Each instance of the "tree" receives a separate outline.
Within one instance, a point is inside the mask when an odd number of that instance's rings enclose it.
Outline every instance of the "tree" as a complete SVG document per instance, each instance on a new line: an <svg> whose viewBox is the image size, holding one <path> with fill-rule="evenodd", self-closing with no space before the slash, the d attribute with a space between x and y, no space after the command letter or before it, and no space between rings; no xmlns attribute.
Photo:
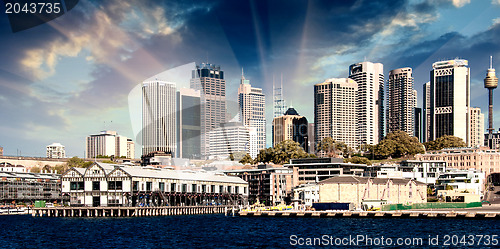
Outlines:
<svg viewBox="0 0 500 249"><path fill-rule="evenodd" d="M272 162L275 164L279 164L288 163L290 159L304 158L313 157L313 155L307 153L301 148L299 143L291 140L286 140L277 144L273 147L268 148L261 150L257 156L256 161L264 163Z"/></svg>
<svg viewBox="0 0 500 249"><path fill-rule="evenodd" d="M423 145L419 142L417 138L409 136L406 132L400 131L396 131L388 134L380 143L375 146L375 154L384 157L392 156L391 157L397 158L409 155L414 155L418 153L423 153L424 149Z"/></svg>
<svg viewBox="0 0 500 249"><path fill-rule="evenodd" d="M92 165L94 163L90 161L86 161L83 159L81 159L75 156L75 157L69 159L67 163L67 168L77 167L80 168L86 168Z"/></svg>
<svg viewBox="0 0 500 249"><path fill-rule="evenodd" d="M245 165L248 164L254 164L254 161L251 156L248 153L238 162Z"/></svg>
<svg viewBox="0 0 500 249"><path fill-rule="evenodd" d="M332 140L334 139L330 137L327 137L318 143L317 148L318 151L322 151L326 153L328 157L333 157L341 153L345 156L344 157L349 155L352 153L352 149L345 144L344 142Z"/></svg>
<svg viewBox="0 0 500 249"><path fill-rule="evenodd" d="M431 141L424 143L426 150L440 150L446 148L461 147L465 147L466 145L462 138L457 137L450 135L445 135L440 137L433 141Z"/></svg>
<svg viewBox="0 0 500 249"><path fill-rule="evenodd" d="M364 157L355 156L351 158L346 158L344 159L344 163L348 163L363 164L370 165L372 164L370 160L368 158Z"/></svg>

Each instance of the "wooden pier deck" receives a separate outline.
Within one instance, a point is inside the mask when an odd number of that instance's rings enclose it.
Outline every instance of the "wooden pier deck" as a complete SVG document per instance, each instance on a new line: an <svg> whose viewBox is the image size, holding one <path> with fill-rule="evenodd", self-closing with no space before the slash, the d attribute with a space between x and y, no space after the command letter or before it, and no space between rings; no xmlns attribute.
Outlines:
<svg viewBox="0 0 500 249"><path fill-rule="evenodd" d="M251 217L315 217L319 218L324 217L341 217L364 218L460 218L483 219L500 219L500 211L460 211L440 210L436 211L422 210L412 210L390 211L302 211L288 210L286 211L242 211L238 212L238 216Z"/></svg>
<svg viewBox="0 0 500 249"><path fill-rule="evenodd" d="M189 215L204 214L209 214L230 213L237 208L233 206L165 206L163 207L65 207L35 208L31 210L31 215L34 217L107 217L130 217L153 216Z"/></svg>

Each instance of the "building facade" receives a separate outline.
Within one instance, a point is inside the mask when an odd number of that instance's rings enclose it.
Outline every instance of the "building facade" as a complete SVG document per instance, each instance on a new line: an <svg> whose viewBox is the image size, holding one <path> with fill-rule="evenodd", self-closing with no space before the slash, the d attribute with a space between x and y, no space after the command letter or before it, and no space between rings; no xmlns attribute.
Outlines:
<svg viewBox="0 0 500 249"><path fill-rule="evenodd" d="M93 158L101 156L109 157L113 156L116 158L121 157L125 157L129 158L136 152L132 150L134 150L135 146L132 140L120 135L118 135L116 131L105 130L100 132L100 134L89 135L86 139L86 158Z"/></svg>
<svg viewBox="0 0 500 249"><path fill-rule="evenodd" d="M286 140L292 140L300 144L304 151L309 152L308 149L308 124L307 120L304 116L300 116L296 110L291 106L285 113L284 115L273 119L272 127L273 139L273 147L277 144Z"/></svg>
<svg viewBox="0 0 500 249"><path fill-rule="evenodd" d="M240 119L244 126L253 128L256 133L256 142L251 138L251 143L256 145L252 147L249 152L251 157L255 158L260 150L266 148L266 132L265 109L265 96L261 88L252 87L249 82L244 76L242 71L241 80L238 91L238 100Z"/></svg>
<svg viewBox="0 0 500 249"><path fill-rule="evenodd" d="M384 99L384 83L383 64L379 63L365 62L361 62L351 65L349 68L349 78L353 79L357 84L358 88L357 107L357 114L358 118L357 122L358 126L358 132L357 136L360 144L366 144L375 145L384 138L384 109L383 105Z"/></svg>
<svg viewBox="0 0 500 249"><path fill-rule="evenodd" d="M209 151L208 156L212 158L213 157L219 157L226 158L235 153L236 152L244 152L248 153L250 148L249 144L250 140L250 129L244 126L239 122L230 122L221 124L219 128L214 129L208 133Z"/></svg>
<svg viewBox="0 0 500 249"><path fill-rule="evenodd" d="M145 81L142 85L142 156L157 151L161 151L175 155L176 147L176 125L175 121L176 111L176 88L175 83L159 80L152 81Z"/></svg>
<svg viewBox="0 0 500 249"><path fill-rule="evenodd" d="M46 154L47 158L65 158L66 156L65 150L65 146L59 143L53 143L50 145L46 146Z"/></svg>
<svg viewBox="0 0 500 249"><path fill-rule="evenodd" d="M95 163L88 168L72 168L61 176L62 188L62 194L70 197L70 206L175 206L184 205L189 206L198 205L245 204L248 196L248 183L237 177L232 177L220 174L201 172L155 169L100 163Z"/></svg>
<svg viewBox="0 0 500 249"><path fill-rule="evenodd" d="M48 202L61 201L62 196L60 190L61 190L60 175L52 173L27 173L29 172L2 171L0 174L0 203L4 204L12 204L12 202L21 202L33 204L35 201L44 200Z"/></svg>
<svg viewBox="0 0 500 249"><path fill-rule="evenodd" d="M352 148L358 147L358 135L357 131L358 127L357 103L358 91L358 85L353 79L347 78L336 79L332 78L322 83L314 85L314 99L315 97L314 114L315 121L314 130L314 140L316 145L326 137L332 137L334 141L340 141Z"/></svg>
<svg viewBox="0 0 500 249"><path fill-rule="evenodd" d="M201 63L192 72L192 77L190 81L190 88L200 91L201 101L201 135L200 144L201 142L200 151L202 157L206 157L209 152L208 132L220 126L221 124L226 122L226 83L224 77L224 73L219 66L213 64Z"/></svg>
<svg viewBox="0 0 500 249"><path fill-rule="evenodd" d="M177 153L176 157L182 158L197 159L201 158L201 152L200 148L201 144L201 98L200 91L192 89L181 88L177 93L177 120L176 118L177 126Z"/></svg>
<svg viewBox="0 0 500 249"><path fill-rule="evenodd" d="M386 118L387 126L387 133L398 131L403 131L411 136L415 136L415 120L416 96L416 92L414 89L414 82L411 68L407 67L391 70L389 73L387 84L387 120Z"/></svg>
<svg viewBox="0 0 500 249"><path fill-rule="evenodd" d="M484 113L481 113L481 109L478 107L471 107L470 110L470 146L475 147L483 146L484 142L484 130L485 132L484 122L485 116L484 118Z"/></svg>
<svg viewBox="0 0 500 249"><path fill-rule="evenodd" d="M434 62L430 82L426 84L424 93L429 94L429 96L424 96L425 103L425 109L429 111L426 129L426 133L427 141L432 141L444 135L451 135L462 138L469 147L471 145L470 128L470 71L467 60L461 60L457 59L453 60Z"/></svg>

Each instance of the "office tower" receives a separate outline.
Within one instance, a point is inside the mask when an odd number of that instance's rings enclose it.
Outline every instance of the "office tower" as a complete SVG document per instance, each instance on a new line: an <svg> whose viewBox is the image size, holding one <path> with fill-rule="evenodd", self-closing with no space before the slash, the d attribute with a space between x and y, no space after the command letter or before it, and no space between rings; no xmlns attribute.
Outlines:
<svg viewBox="0 0 500 249"><path fill-rule="evenodd" d="M495 70L492 65L492 58L490 55L490 66L487 71L487 75L484 81L484 86L488 89L489 99L489 113L488 119L489 123L488 128L488 134L485 135L485 141L484 145L492 149L498 149L498 140L499 134L494 134L493 121L493 91L498 85L498 79L496 76Z"/></svg>
<svg viewBox="0 0 500 249"><path fill-rule="evenodd" d="M343 142L351 148L356 148L358 145L358 121L357 109L358 85L353 79L347 78L334 78L326 80L322 83L314 85L314 115L315 121L314 125L315 143L317 144L327 137L331 137L336 141Z"/></svg>
<svg viewBox="0 0 500 249"><path fill-rule="evenodd" d="M197 159L201 158L200 144L201 146L201 106L200 91L192 89L182 88L177 93L176 102L177 100L177 153L176 157L182 158Z"/></svg>
<svg viewBox="0 0 500 249"><path fill-rule="evenodd" d="M208 132L208 145L209 143L208 151L209 151L208 155L211 157L228 157L236 152L244 152L248 153L249 149L250 133L250 128L244 126L239 122L228 122L220 125L220 127L214 129Z"/></svg>
<svg viewBox="0 0 500 249"><path fill-rule="evenodd" d="M190 88L200 91L201 101L201 141L200 152L202 157L206 157L209 151L207 147L209 146L207 133L212 130L220 126L221 124L226 122L226 83L224 79L224 72L219 68L221 67L213 64L203 63L196 66L195 70L192 71L192 77L190 81Z"/></svg>
<svg viewBox="0 0 500 249"><path fill-rule="evenodd" d="M292 140L299 143L305 152L309 152L308 143L307 144L308 138L308 122L306 118L299 115L297 111L291 106L284 114L283 116L277 117L273 119L272 127L273 129L273 146L283 141L288 140Z"/></svg>
<svg viewBox="0 0 500 249"><path fill-rule="evenodd" d="M142 110L143 119L142 140L143 147L142 150L142 155L146 155L150 153L159 151L171 154L173 156L175 155L176 147L176 123L175 121L176 103L175 99L176 95L176 90L175 83L168 82L160 80L154 80L152 81L144 81L142 87L142 97L143 101Z"/></svg>
<svg viewBox="0 0 500 249"><path fill-rule="evenodd" d="M365 62L361 62L351 65L349 68L349 78L355 80L358 86L357 109L358 121L357 136L360 144L369 144L374 145L384 138L384 110L383 106L384 96L384 85L383 64L379 63Z"/></svg>
<svg viewBox="0 0 500 249"><path fill-rule="evenodd" d="M261 88L255 88L250 85L249 80L245 79L242 69L241 80L238 91L238 99L240 119L243 125L250 128L255 128L256 136L251 136L251 143L255 144L249 152L251 157L255 158L260 150L266 148L266 138L265 105L265 96L263 93ZM256 138L256 142L252 140Z"/></svg>
<svg viewBox="0 0 500 249"><path fill-rule="evenodd" d="M308 150L310 153L314 153L316 151L315 134L315 123L309 123L308 126Z"/></svg>
<svg viewBox="0 0 500 249"><path fill-rule="evenodd" d="M484 115L485 114L481 113L481 109L477 107L471 107L470 110L470 146L474 147L479 146L483 146L484 142L483 137L484 139Z"/></svg>
<svg viewBox="0 0 500 249"><path fill-rule="evenodd" d="M414 108L414 122L415 120L414 127L414 136L421 142L423 142L422 129L422 108Z"/></svg>
<svg viewBox="0 0 500 249"><path fill-rule="evenodd" d="M47 158L64 158L66 157L65 150L65 146L59 143L53 143L50 145L46 146L46 154Z"/></svg>
<svg viewBox="0 0 500 249"><path fill-rule="evenodd" d="M466 145L470 147L470 116L469 112L470 102L470 71L467 60L457 59L453 60L441 61L433 63L433 68L430 73L430 82L425 84L425 105L424 110L429 112L427 117L425 130L427 141L432 141L444 135L451 135L462 138Z"/></svg>
<svg viewBox="0 0 500 249"><path fill-rule="evenodd" d="M422 134L422 142L427 142L432 141L430 134L432 133L428 132L431 128L431 112L430 105L431 101L430 94L430 82L426 82L423 87L423 112L422 116L423 120L423 125L422 129L423 133Z"/></svg>
<svg viewBox="0 0 500 249"><path fill-rule="evenodd" d="M273 78L273 118L279 117L283 115L286 111L286 107L285 102L283 98L283 91L282 93L283 87L283 75L281 75L281 82L279 87L275 86L274 75Z"/></svg>
<svg viewBox="0 0 500 249"><path fill-rule="evenodd" d="M414 136L414 118L416 103L415 97L416 92L413 88L413 81L412 68L406 67L392 70L389 73L387 84L387 120L386 118L387 126L387 133L398 131L405 131L409 136Z"/></svg>
<svg viewBox="0 0 500 249"><path fill-rule="evenodd" d="M116 131L105 130L100 132L100 134L89 135L86 139L86 158L94 158L100 156L105 156L109 157L113 156L116 158L121 157L125 157L129 158L134 152L132 151L134 146L132 140L124 136L118 135Z"/></svg>
<svg viewBox="0 0 500 249"><path fill-rule="evenodd" d="M126 157L130 159L134 159L135 157L135 143L131 140L133 139L127 139L127 148L126 146L127 150L126 155L127 155Z"/></svg>

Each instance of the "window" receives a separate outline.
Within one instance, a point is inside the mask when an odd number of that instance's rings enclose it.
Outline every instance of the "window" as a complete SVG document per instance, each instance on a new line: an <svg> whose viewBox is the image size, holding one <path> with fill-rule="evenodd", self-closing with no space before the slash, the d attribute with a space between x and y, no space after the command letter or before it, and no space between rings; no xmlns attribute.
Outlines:
<svg viewBox="0 0 500 249"><path fill-rule="evenodd" d="M146 191L151 191L152 189L152 182L146 182Z"/></svg>
<svg viewBox="0 0 500 249"><path fill-rule="evenodd" d="M239 186L235 186L235 193L238 194L239 192Z"/></svg>
<svg viewBox="0 0 500 249"><path fill-rule="evenodd" d="M206 193L206 185L202 185L202 193Z"/></svg>
<svg viewBox="0 0 500 249"><path fill-rule="evenodd" d="M108 181L108 189L111 190L122 190L122 181Z"/></svg>
<svg viewBox="0 0 500 249"><path fill-rule="evenodd" d="M165 183L161 182L160 181L159 186L160 191L164 192L165 190Z"/></svg>
<svg viewBox="0 0 500 249"><path fill-rule="evenodd" d="M187 192L187 184L182 184L182 191L180 192Z"/></svg>
<svg viewBox="0 0 500 249"><path fill-rule="evenodd" d="M70 190L84 190L84 183L82 182L70 182Z"/></svg>
<svg viewBox="0 0 500 249"><path fill-rule="evenodd" d="M177 191L176 188L176 183L171 183L171 192L176 192Z"/></svg>
<svg viewBox="0 0 500 249"><path fill-rule="evenodd" d="M139 185L138 181L133 181L133 191L138 191L138 185Z"/></svg>
<svg viewBox="0 0 500 249"><path fill-rule="evenodd" d="M99 191L100 189L100 182L98 181L93 181L92 184L92 190L95 191Z"/></svg>
<svg viewBox="0 0 500 249"><path fill-rule="evenodd" d="M223 186L219 186L219 193L223 193L224 192L223 189L224 189Z"/></svg>
<svg viewBox="0 0 500 249"><path fill-rule="evenodd" d="M196 191L197 193L196 187L197 189L197 185L196 184L192 184L192 187L191 192L195 193Z"/></svg>
<svg viewBox="0 0 500 249"><path fill-rule="evenodd" d="M211 193L215 193L215 185L211 185Z"/></svg>

